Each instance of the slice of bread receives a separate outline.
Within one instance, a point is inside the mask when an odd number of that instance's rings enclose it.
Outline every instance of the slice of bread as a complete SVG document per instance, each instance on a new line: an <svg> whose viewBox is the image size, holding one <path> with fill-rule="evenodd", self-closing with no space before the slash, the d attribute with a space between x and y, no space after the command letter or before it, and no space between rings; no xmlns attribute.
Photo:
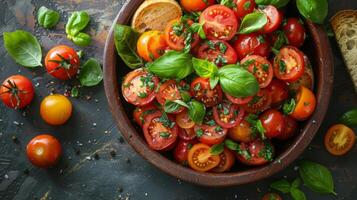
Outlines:
<svg viewBox="0 0 357 200"><path fill-rule="evenodd" d="M178 18L182 16L182 11L180 5L174 0L145 0L140 6L135 13L132 20L132 27L139 32L142 33L149 30L155 30L164 31L165 28L169 21Z"/></svg>
<svg viewBox="0 0 357 200"><path fill-rule="evenodd" d="M344 10L339 12L334 16L330 20L332 27L335 33L335 36L341 50L346 65L354 83L356 92L357 92L357 10Z"/></svg>

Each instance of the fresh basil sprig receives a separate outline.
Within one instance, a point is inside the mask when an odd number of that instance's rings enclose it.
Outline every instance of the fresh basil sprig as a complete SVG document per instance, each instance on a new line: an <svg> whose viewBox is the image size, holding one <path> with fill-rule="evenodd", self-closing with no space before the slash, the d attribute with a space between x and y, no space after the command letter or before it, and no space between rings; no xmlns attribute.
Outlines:
<svg viewBox="0 0 357 200"><path fill-rule="evenodd" d="M189 108L189 107L184 101L180 100L176 100L172 101L166 101L164 105L164 111L167 113L173 113L183 106L187 108Z"/></svg>
<svg viewBox="0 0 357 200"><path fill-rule="evenodd" d="M162 56L153 62L149 64L148 69L151 72L155 74L161 78L180 79L182 79L186 77L192 73L193 66L192 65L192 56L190 53L184 52L172 51L168 51L170 52L167 52Z"/></svg>
<svg viewBox="0 0 357 200"><path fill-rule="evenodd" d="M69 18L67 23L65 29L67 36L67 38L74 42L76 45L81 46L86 46L90 44L91 42L91 38L88 34L81 32L88 24L90 20L89 14L87 12L83 11L75 11L77 12L73 12Z"/></svg>
<svg viewBox="0 0 357 200"><path fill-rule="evenodd" d="M195 100L191 100L188 104L189 108L188 109L188 114L191 120L195 122L195 123L201 125L203 121L206 113L206 109L204 105L201 103Z"/></svg>
<svg viewBox="0 0 357 200"><path fill-rule="evenodd" d="M273 5L278 8L280 8L286 6L289 2L291 0L255 0L256 4L259 5Z"/></svg>
<svg viewBox="0 0 357 200"><path fill-rule="evenodd" d="M116 24L114 28L114 38L116 49L118 54L124 62L129 68L134 69L138 68L144 65L144 63L142 59L137 55L136 51L137 45L137 41L139 37L139 33L130 27L124 25Z"/></svg>
<svg viewBox="0 0 357 200"><path fill-rule="evenodd" d="M17 63L23 66L31 68L39 66L42 66L41 59L42 61L42 52L41 47L37 39L30 33L25 31L19 30L18 30L14 32L4 32L3 39L4 37L4 45L7 51L10 55L15 61Z"/></svg>
<svg viewBox="0 0 357 200"><path fill-rule="evenodd" d="M302 16L314 22L322 25L328 13L328 1L326 0L296 0L296 4L299 11Z"/></svg>
<svg viewBox="0 0 357 200"><path fill-rule="evenodd" d="M291 184L285 179L279 180L274 182L269 186L272 188L281 192L285 194L290 194L293 199L296 200L305 200L307 199L305 195L299 188L301 184L301 182L300 178L296 178Z"/></svg>
<svg viewBox="0 0 357 200"><path fill-rule="evenodd" d="M224 143L220 143L220 144L213 145L210 149L210 153L213 155L218 155L222 153L223 153L224 149Z"/></svg>
<svg viewBox="0 0 357 200"><path fill-rule="evenodd" d="M90 58L82 67L80 71L79 78L80 81L83 86L88 86L88 87L97 85L98 84L102 81L103 77L103 73L99 62L95 59L94 58Z"/></svg>
<svg viewBox="0 0 357 200"><path fill-rule="evenodd" d="M218 67L213 63L209 61L200 59L194 57L192 58L193 68L195 71L200 77L209 78L217 74L218 72Z"/></svg>
<svg viewBox="0 0 357 200"><path fill-rule="evenodd" d="M313 161L308 161L304 160L306 161L301 161L299 165L299 173L304 183L304 185L311 189L312 191L317 192L321 194L331 194L336 195L336 193L334 190L334 184L332 176L330 171L324 166L318 163L312 162Z"/></svg>
<svg viewBox="0 0 357 200"><path fill-rule="evenodd" d="M254 32L259 30L264 27L267 23L268 21L267 17L264 13L260 12L252 12L254 13L247 14L243 19L238 33L241 34L246 34Z"/></svg>
<svg viewBox="0 0 357 200"><path fill-rule="evenodd" d="M219 69L218 74L219 77L219 81L223 91L234 97L244 97L253 96L257 93L259 89L259 85L255 77L251 73L244 69L235 65L228 65Z"/></svg>
<svg viewBox="0 0 357 200"><path fill-rule="evenodd" d="M53 10L49 9L44 6L41 6L38 11L37 16L37 20L40 26L41 26L47 29L54 28L52 27L56 26L60 18L60 14L57 12Z"/></svg>
<svg viewBox="0 0 357 200"><path fill-rule="evenodd" d="M357 126L357 108L355 108L351 110L343 114L343 115L340 120L340 122L346 125L351 127L356 126Z"/></svg>

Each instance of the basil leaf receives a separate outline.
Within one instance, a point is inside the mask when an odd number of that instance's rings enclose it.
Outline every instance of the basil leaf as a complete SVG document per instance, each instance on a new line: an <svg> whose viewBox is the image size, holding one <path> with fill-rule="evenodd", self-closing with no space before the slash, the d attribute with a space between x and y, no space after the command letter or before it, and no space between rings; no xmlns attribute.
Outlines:
<svg viewBox="0 0 357 200"><path fill-rule="evenodd" d="M233 140L227 139L224 141L225 146L229 149L233 151L235 151L239 150L239 146L238 143L234 142Z"/></svg>
<svg viewBox="0 0 357 200"><path fill-rule="evenodd" d="M282 109L284 114L287 115L291 114L295 109L296 105L296 102L294 98L293 98L289 100L288 100L283 104L283 108Z"/></svg>
<svg viewBox="0 0 357 200"><path fill-rule="evenodd" d="M186 77L192 73L192 55L189 53L173 51L169 51L149 65L148 70L162 78L178 79L182 79Z"/></svg>
<svg viewBox="0 0 357 200"><path fill-rule="evenodd" d="M346 125L351 127L356 126L357 126L357 108L355 108L351 110L343 114L343 115L340 120L340 122Z"/></svg>
<svg viewBox="0 0 357 200"><path fill-rule="evenodd" d="M213 89L215 88L219 81L219 77L218 76L214 76L210 78L210 88Z"/></svg>
<svg viewBox="0 0 357 200"><path fill-rule="evenodd" d="M98 84L102 81L103 77L103 73L99 62L95 59L94 58L90 58L82 67L80 71L79 78L80 81L83 86L94 86Z"/></svg>
<svg viewBox="0 0 357 200"><path fill-rule="evenodd" d="M71 90L71 97L76 98L79 96L79 89L77 87L73 87Z"/></svg>
<svg viewBox="0 0 357 200"><path fill-rule="evenodd" d="M291 186L291 187L296 188L300 187L301 183L301 179L300 178L296 178L293 182Z"/></svg>
<svg viewBox="0 0 357 200"><path fill-rule="evenodd" d="M277 39L274 44L273 48L277 50L278 50L284 46L284 45L289 44L288 40L284 32L279 30L277 32L276 30Z"/></svg>
<svg viewBox="0 0 357 200"><path fill-rule="evenodd" d="M224 149L224 143L220 143L220 144L213 145L210 149L210 153L213 155L218 155L222 153L223 153Z"/></svg>
<svg viewBox="0 0 357 200"><path fill-rule="evenodd" d="M33 67L42 66L41 62L42 58L42 52L41 47L37 39L30 33L25 31L19 30L18 30L14 32L4 32L3 36L4 40L4 45L7 51L10 55L15 61L17 63L23 66L33 68Z"/></svg>
<svg viewBox="0 0 357 200"><path fill-rule="evenodd" d="M289 2L291 0L255 0L255 3L258 5L273 5L278 8L280 8L286 6Z"/></svg>
<svg viewBox="0 0 357 200"><path fill-rule="evenodd" d="M191 120L195 122L197 124L201 125L205 116L206 110L205 106L201 103L195 100L193 100L187 105L189 106L188 110L188 114Z"/></svg>
<svg viewBox="0 0 357 200"><path fill-rule="evenodd" d="M198 33L199 37L202 39L206 39L206 35L203 28L204 23L193 23L190 28L190 31L191 29L193 33Z"/></svg>
<svg viewBox="0 0 357 200"><path fill-rule="evenodd" d="M69 39L70 39L75 36L87 26L89 22L90 18L87 12L83 11L75 11L77 12L73 12L69 18L65 28L66 33L69 37Z"/></svg>
<svg viewBox="0 0 357 200"><path fill-rule="evenodd" d="M129 68L133 69L141 67L144 63L142 59L137 55L136 51L137 45L137 41L139 37L139 33L135 31L135 30L128 26L117 24L116 24L114 28L114 37L116 48L118 54L124 62Z"/></svg>
<svg viewBox="0 0 357 200"><path fill-rule="evenodd" d="M255 77L251 73L246 70L235 65L227 65L227 66L220 68L218 72L219 79L222 90L232 96L237 97L244 97L253 96L257 93L259 89L259 85Z"/></svg>
<svg viewBox="0 0 357 200"><path fill-rule="evenodd" d="M91 42L91 38L88 34L80 32L81 33L79 33L75 36L72 38L72 40L76 45L83 47L88 46Z"/></svg>
<svg viewBox="0 0 357 200"><path fill-rule="evenodd" d="M314 22L322 25L328 13L328 1L326 0L296 0L296 4L299 11L302 16Z"/></svg>
<svg viewBox="0 0 357 200"><path fill-rule="evenodd" d="M173 113L179 109L180 109L182 105L183 106L188 108L189 106L184 102L180 100L176 100L172 101L166 101L164 105L164 111L167 113Z"/></svg>
<svg viewBox="0 0 357 200"><path fill-rule="evenodd" d="M305 185L306 186L312 190L319 193L324 194L332 194L337 195L334 191L334 184L332 176L330 171L324 166L320 164L314 162L308 161L302 161L299 166L299 173Z"/></svg>
<svg viewBox="0 0 357 200"><path fill-rule="evenodd" d="M60 18L60 14L57 12L53 10L49 9L44 6L41 6L38 11L37 16L37 20L40 26L41 26L48 29L54 27L58 22Z"/></svg>
<svg viewBox="0 0 357 200"><path fill-rule="evenodd" d="M239 33L240 34L246 34L254 32L259 30L264 27L267 22L268 22L267 17L266 15L260 12L254 12L249 14L248 14L244 17L240 26Z"/></svg>
<svg viewBox="0 0 357 200"><path fill-rule="evenodd" d="M281 180L279 180L274 182L269 186L272 188L285 194L289 193L291 188L291 186L289 182L287 180L283 179Z"/></svg>
<svg viewBox="0 0 357 200"><path fill-rule="evenodd" d="M217 73L218 72L218 68L216 65L209 61L195 58L194 56L192 59L193 68L197 74L198 75L201 77L207 78L211 77Z"/></svg>
<svg viewBox="0 0 357 200"><path fill-rule="evenodd" d="M305 195L300 189L292 187L290 191L290 193L291 197L295 200L305 200L307 199Z"/></svg>

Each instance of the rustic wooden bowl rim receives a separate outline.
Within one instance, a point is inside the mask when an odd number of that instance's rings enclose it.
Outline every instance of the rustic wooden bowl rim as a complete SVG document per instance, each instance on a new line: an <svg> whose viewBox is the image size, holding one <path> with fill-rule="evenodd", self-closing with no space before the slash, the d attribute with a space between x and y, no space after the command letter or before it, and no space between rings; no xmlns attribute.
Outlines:
<svg viewBox="0 0 357 200"><path fill-rule="evenodd" d="M244 184L260 180L270 176L282 170L295 160L304 150L310 143L316 133L322 122L326 113L331 95L333 82L333 58L332 53L327 36L321 26L313 24L311 21L306 21L306 26L315 44L315 51L317 67L318 71L315 71L315 76L318 77L316 89L317 93L317 110L308 121L302 130L301 134L297 137L290 147L288 148L270 164L260 167L254 168L244 171L217 174L209 173L201 173L179 165L163 156L159 153L150 149L137 132L126 114L122 103L119 96L120 95L118 86L120 83L116 73L117 67L117 54L115 48L113 32L113 28L115 24L127 24L136 9L145 0L129 0L122 8L115 19L108 36L105 47L103 60L104 72L104 86L110 109L120 131L129 144L144 158L152 164L167 173L179 179L200 185L216 187L228 186Z"/></svg>

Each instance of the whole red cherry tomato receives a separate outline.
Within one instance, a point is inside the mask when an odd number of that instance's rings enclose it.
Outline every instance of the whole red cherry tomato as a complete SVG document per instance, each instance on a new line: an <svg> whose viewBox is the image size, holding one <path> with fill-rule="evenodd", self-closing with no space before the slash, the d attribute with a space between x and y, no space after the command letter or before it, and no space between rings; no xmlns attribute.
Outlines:
<svg viewBox="0 0 357 200"><path fill-rule="evenodd" d="M24 108L26 106L31 103L32 100L34 96L34 90L32 82L27 78L21 75L14 75L7 78L0 87L0 98L5 105L11 108L18 109Z"/></svg>

